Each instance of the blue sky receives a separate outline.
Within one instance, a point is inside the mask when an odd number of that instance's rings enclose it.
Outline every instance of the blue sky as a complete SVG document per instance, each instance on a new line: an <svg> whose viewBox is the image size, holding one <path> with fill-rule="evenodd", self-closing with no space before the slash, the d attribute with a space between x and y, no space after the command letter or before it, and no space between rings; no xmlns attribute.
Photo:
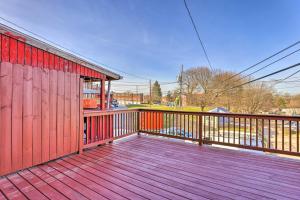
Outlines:
<svg viewBox="0 0 300 200"><path fill-rule="evenodd" d="M43 0L0 0L0 16L12 21L66 47L96 60L108 66L155 80L166 81L174 81L182 63L185 68L208 65L189 19L182 0L88 0L84 1L68 0L64 1L56 0L49 1ZM300 40L300 1L293 0L187 0L188 4L208 53L213 67L237 72L288 45ZM256 75L258 77L270 72L300 61L300 52L286 60L275 65ZM138 79L125 75L125 81L146 82L146 80ZM273 78L281 78L293 72L289 72ZM281 84L281 88L287 87L287 84ZM294 88L286 91L296 92Z"/></svg>

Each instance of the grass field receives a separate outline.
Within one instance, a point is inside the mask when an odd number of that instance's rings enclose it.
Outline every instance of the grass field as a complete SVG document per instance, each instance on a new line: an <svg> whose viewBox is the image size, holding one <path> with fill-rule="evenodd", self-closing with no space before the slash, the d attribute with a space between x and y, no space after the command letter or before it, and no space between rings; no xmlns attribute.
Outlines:
<svg viewBox="0 0 300 200"><path fill-rule="evenodd" d="M125 105L130 109L149 109L166 110L174 110L183 111L200 112L201 110L201 108L200 107L190 106L186 106L181 108L179 107L171 107L163 105L157 105L141 104L131 104L129 105ZM208 108L203 111L207 111L211 109L210 108Z"/></svg>

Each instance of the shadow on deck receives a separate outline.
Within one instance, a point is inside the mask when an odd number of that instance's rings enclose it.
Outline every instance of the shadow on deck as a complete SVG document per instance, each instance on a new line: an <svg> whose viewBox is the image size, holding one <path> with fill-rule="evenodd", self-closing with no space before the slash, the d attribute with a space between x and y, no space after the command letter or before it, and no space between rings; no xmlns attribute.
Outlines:
<svg viewBox="0 0 300 200"><path fill-rule="evenodd" d="M251 152L244 152L208 146L200 146L164 138L143 135L139 136L134 135L110 144L85 151L79 155L73 155L0 178L0 199L112 199L300 199L300 161L263 154L258 154Z"/></svg>

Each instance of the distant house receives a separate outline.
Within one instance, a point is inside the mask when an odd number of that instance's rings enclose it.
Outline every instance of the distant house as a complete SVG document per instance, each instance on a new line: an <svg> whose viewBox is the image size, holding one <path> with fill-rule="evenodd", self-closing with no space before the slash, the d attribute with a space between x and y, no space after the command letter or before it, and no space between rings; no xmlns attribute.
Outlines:
<svg viewBox="0 0 300 200"><path fill-rule="evenodd" d="M225 108L221 107L217 107L213 109L208 111L208 112L219 113L231 113Z"/></svg>
<svg viewBox="0 0 300 200"><path fill-rule="evenodd" d="M299 115L300 113L300 108L284 108L281 110L284 114L289 115Z"/></svg>
<svg viewBox="0 0 300 200"><path fill-rule="evenodd" d="M116 100L117 100L120 105L135 104L139 104L143 103L144 95L142 93L138 94L133 93L129 92L126 92L122 93L113 93L112 98Z"/></svg>
<svg viewBox="0 0 300 200"><path fill-rule="evenodd" d="M225 108L221 107L217 107L213 109L208 111L208 112L217 113L231 113ZM216 120L219 124L221 127L222 125L224 124L222 123L227 124L229 120L227 117L223 117L221 116L217 118L219 119L217 120Z"/></svg>

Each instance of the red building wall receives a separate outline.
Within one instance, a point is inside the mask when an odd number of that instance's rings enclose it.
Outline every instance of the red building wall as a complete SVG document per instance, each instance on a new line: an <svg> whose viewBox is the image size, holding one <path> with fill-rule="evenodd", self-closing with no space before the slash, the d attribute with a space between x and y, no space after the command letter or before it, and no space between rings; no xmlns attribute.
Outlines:
<svg viewBox="0 0 300 200"><path fill-rule="evenodd" d="M106 76L81 65L25 43L11 36L0 34L0 175L2 175L45 162L80 150L79 145L80 139L80 114L82 110L81 96L82 84L80 84L80 75L93 77L105 80Z"/></svg>

